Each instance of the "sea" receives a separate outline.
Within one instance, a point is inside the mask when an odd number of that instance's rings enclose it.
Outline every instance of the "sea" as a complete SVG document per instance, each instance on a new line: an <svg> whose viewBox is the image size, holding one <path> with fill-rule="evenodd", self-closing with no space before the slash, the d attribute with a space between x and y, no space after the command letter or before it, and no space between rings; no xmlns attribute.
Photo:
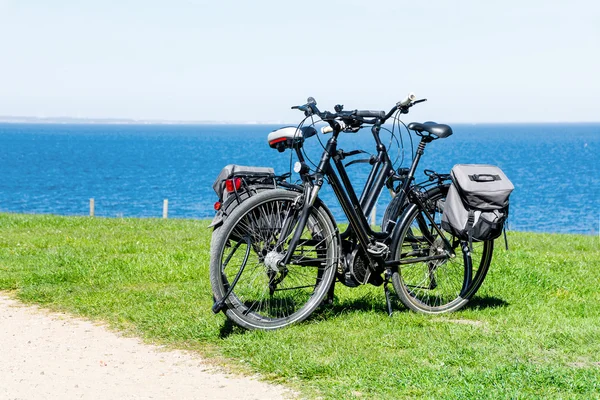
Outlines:
<svg viewBox="0 0 600 400"><path fill-rule="evenodd" d="M124 217L161 218L163 210L163 200L168 199L168 218L210 219L216 214L213 207L218 198L211 187L220 170L227 164L273 167L277 173L289 172L296 159L289 151L281 153L269 147L266 135L281 126L269 125L93 124L46 124L0 123L0 212L69 215L88 215L90 199L94 199L96 216L117 218ZM516 186L511 198L509 225L510 230L598 235L600 228L600 123L562 124L453 124L453 136L437 140L427 146L419 170L419 177L424 181L423 168L448 173L454 164L476 163L498 165ZM405 130L390 126L381 135L397 167L408 167L419 140ZM371 154L376 151L370 130L364 129L356 133L343 133L338 146L346 151L361 149ZM305 149L308 159L317 164L327 136L320 134L306 140ZM369 164L357 163L347 168L359 194L369 170ZM339 222L346 219L330 188L326 186L320 195ZM378 201L376 214L379 222L391 197L384 192ZM369 158L365 153L353 158ZM291 180L299 179L294 173Z"/></svg>

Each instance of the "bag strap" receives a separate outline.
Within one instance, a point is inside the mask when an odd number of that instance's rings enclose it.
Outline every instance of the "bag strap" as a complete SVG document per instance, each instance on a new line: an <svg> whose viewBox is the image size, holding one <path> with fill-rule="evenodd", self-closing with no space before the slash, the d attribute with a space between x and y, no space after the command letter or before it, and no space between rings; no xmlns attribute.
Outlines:
<svg viewBox="0 0 600 400"><path fill-rule="evenodd" d="M508 224L507 220L506 219L504 222L503 228L503 232L505 244L505 248L507 252L509 249L507 238L507 236L506 232ZM507 218L508 220L508 207L507 209Z"/></svg>
<svg viewBox="0 0 600 400"><path fill-rule="evenodd" d="M475 217L474 212L471 208L468 212L468 216L466 228L467 229L468 237L469 250L472 251L472 241L474 226Z"/></svg>

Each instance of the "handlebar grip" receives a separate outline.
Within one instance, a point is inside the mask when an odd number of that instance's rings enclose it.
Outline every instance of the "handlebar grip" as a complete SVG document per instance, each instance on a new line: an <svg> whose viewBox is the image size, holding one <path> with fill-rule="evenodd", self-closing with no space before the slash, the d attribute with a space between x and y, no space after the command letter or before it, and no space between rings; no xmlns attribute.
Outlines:
<svg viewBox="0 0 600 400"><path fill-rule="evenodd" d="M355 110L355 115L360 117L375 118L384 118L386 114L384 111L366 110Z"/></svg>
<svg viewBox="0 0 600 400"><path fill-rule="evenodd" d="M412 92L410 92L405 99L398 103L399 106L406 106L416 99L416 95Z"/></svg>
<svg viewBox="0 0 600 400"><path fill-rule="evenodd" d="M339 129L341 131L345 130L347 127L346 123L345 123L341 120L336 120L335 123L336 125L336 129ZM331 126L326 126L321 128L321 132L324 134L330 133L334 131L334 128Z"/></svg>

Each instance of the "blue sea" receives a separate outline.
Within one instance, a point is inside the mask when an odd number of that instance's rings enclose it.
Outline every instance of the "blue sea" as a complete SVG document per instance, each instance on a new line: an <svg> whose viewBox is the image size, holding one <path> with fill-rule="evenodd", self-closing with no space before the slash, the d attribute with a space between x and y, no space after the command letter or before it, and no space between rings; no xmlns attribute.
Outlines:
<svg viewBox="0 0 600 400"><path fill-rule="evenodd" d="M290 170L290 152L280 153L267 146L266 135L278 126L262 125L172 125L0 124L0 212L87 215L89 211L89 198L95 198L96 216L115 217L161 217L163 199L169 199L169 217L204 219L214 216L213 204L217 199L211 186L220 169L227 164L271 166L280 174ZM452 137L435 141L426 148L421 167L447 173L456 163L486 163L500 166L516 186L511 201L510 230L598 234L600 222L600 124L454 124ZM404 130L400 136L396 130L396 137L403 145L403 151L389 133L382 134L394 160L398 156L397 166L408 166L412 156L410 139ZM339 147L347 151L359 148L374 153L373 139L368 129L355 134L342 134ZM339 221L345 219L329 188L321 196ZM368 163L349 166L350 178L362 183L368 172ZM318 162L321 148L317 137L306 140L308 158ZM382 194L377 207L378 218L382 217L390 195ZM319 135L324 142L327 136Z"/></svg>

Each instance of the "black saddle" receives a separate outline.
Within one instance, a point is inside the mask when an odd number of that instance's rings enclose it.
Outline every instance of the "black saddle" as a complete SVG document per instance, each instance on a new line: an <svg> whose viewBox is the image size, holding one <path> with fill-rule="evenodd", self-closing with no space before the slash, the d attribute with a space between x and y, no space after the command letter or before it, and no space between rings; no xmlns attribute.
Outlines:
<svg viewBox="0 0 600 400"><path fill-rule="evenodd" d="M452 129L450 126L443 124L438 124L432 121L428 121L424 123L417 123L413 122L408 125L408 128L415 131L419 133L426 132L433 136L437 138L445 138L453 134Z"/></svg>

